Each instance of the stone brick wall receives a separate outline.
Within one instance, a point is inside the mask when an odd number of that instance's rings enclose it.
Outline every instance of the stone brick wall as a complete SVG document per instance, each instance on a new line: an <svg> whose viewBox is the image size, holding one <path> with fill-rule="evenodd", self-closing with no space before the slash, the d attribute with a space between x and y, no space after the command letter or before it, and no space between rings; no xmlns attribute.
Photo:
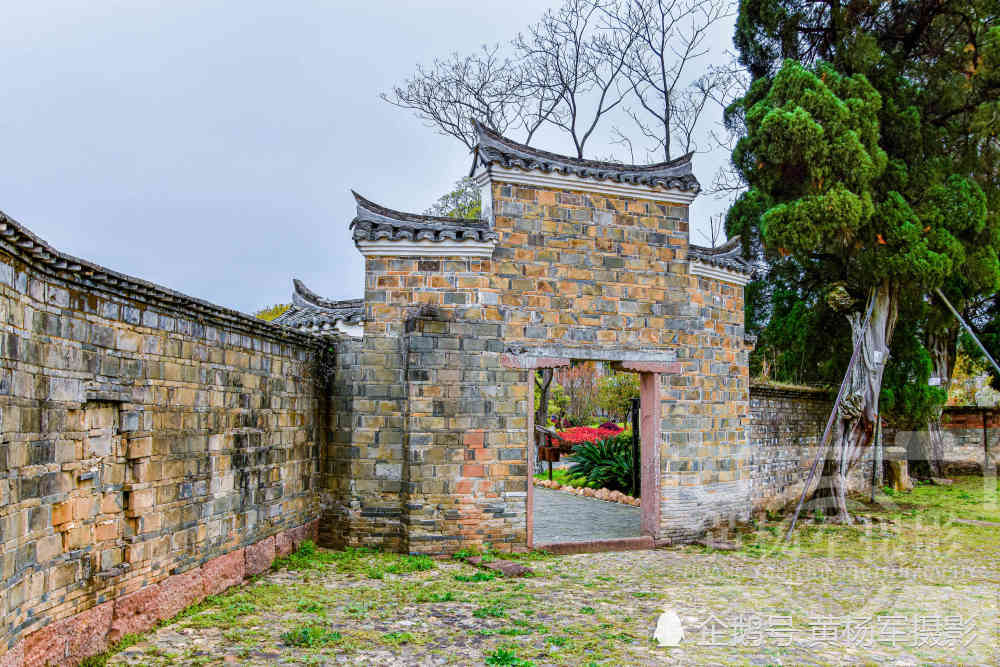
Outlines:
<svg viewBox="0 0 1000 667"><path fill-rule="evenodd" d="M662 494L656 540L684 539L701 533L713 523L747 516L749 492L747 471L748 351L744 348L742 287L689 274L687 205L575 191L493 182L490 193L498 242L490 258L458 257L370 256L366 258L365 335L357 350L342 351L332 437L324 467L323 491L330 504L322 535L326 544L375 544L412 551L440 552L484 543L525 547L531 370L540 358L563 364L580 358L654 364L661 374L660 479Z"/></svg>
<svg viewBox="0 0 1000 667"><path fill-rule="evenodd" d="M527 508L529 379L527 371L504 368L501 364L500 324L449 319L446 311L435 317L420 317L410 320L405 343L407 354L407 431L404 437L406 457L399 473L406 487L405 505L406 543L410 553L454 551L470 544L526 544Z"/></svg>
<svg viewBox="0 0 1000 667"><path fill-rule="evenodd" d="M687 260L689 228L687 206L644 199L496 183L492 183L494 222L501 239L493 256L497 264L491 284L500 292L498 314L502 319L504 344L559 358L651 361L669 364L670 371L659 374L662 423L659 437L660 509L656 540L681 540L696 536L715 523L747 516L749 481L746 475L748 386L747 355L744 343L742 286L690 275Z"/></svg>
<svg viewBox="0 0 1000 667"><path fill-rule="evenodd" d="M793 388L754 383L750 388L751 446L750 462L753 510L757 512L780 509L797 500L810 467L816 455L816 448L832 408L833 396L829 391L805 387ZM994 408L946 407L942 419L945 469L948 474L983 474L985 460L991 461L986 472L993 475L1000 460L1000 411ZM887 425L883 432L886 457L896 456L913 461L926 456L921 443L926 439L926 431L915 433L921 442L911 440ZM854 490L868 490L871 483L872 459L870 450L849 475L849 487ZM984 415L987 429L984 434Z"/></svg>
<svg viewBox="0 0 1000 667"><path fill-rule="evenodd" d="M754 383L750 388L751 442L750 465L751 469L753 510L758 511L780 509L797 500L802 491L802 486L816 454L816 449L832 407L833 398L828 391L808 388L784 388Z"/></svg>
<svg viewBox="0 0 1000 667"><path fill-rule="evenodd" d="M27 665L40 632L90 609L97 625L119 617L109 602L144 591L155 598L155 586L229 554L243 562L243 548L314 520L320 513L313 480L317 470L316 398L309 369L313 343L309 338L60 254L8 219L0 249L0 545L2 561L0 649L18 646ZM171 612L180 604L171 593L162 603ZM21 647L21 637L37 638Z"/></svg>

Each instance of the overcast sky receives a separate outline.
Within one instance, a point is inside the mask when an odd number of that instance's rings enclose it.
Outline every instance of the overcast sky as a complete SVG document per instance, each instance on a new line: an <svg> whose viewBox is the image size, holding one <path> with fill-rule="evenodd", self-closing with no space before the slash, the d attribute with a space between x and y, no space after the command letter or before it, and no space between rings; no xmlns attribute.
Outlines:
<svg viewBox="0 0 1000 667"><path fill-rule="evenodd" d="M470 157L457 141L437 135L412 116L377 97L412 72L416 64L488 42L507 41L553 3L536 0L425 1L194 1L32 0L5 3L0 59L4 91L0 120L0 208L60 250L210 301L247 312L289 299L292 276L332 299L363 296L363 265L346 229L355 211L350 189L392 208L422 212L469 168ZM706 186L725 154L697 157L695 173ZM697 225L725 205L702 195L692 213ZM547 136L543 148L566 153L571 146L558 136ZM729 47L731 26L723 26L713 40L719 52ZM607 155L614 147L595 142L592 155Z"/></svg>

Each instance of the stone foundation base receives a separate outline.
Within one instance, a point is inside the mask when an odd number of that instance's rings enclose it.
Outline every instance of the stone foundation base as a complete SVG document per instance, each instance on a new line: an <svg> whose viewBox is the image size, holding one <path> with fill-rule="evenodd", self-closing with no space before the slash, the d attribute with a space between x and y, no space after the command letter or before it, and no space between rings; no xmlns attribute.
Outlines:
<svg viewBox="0 0 1000 667"><path fill-rule="evenodd" d="M208 595L218 594L230 587L241 583L246 578L266 571L275 557L287 555L307 539L316 540L318 535L318 520L280 533L207 561L198 567L169 577L134 592L103 603L80 613L54 622L24 637L0 657L0 667L36 667L77 665L88 657L102 652L125 635L145 632L154 627L157 622L171 618L184 609L200 601Z"/></svg>

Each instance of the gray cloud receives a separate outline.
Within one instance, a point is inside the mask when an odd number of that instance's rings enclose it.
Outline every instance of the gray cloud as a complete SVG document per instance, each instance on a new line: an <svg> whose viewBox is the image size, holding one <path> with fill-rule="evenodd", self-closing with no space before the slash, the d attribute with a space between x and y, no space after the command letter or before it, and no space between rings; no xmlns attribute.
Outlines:
<svg viewBox="0 0 1000 667"><path fill-rule="evenodd" d="M511 37L550 4L529 0L483 3L449 2L405 3L384 1L344 3L303 0L292 2L64 2L36 0L7 6L0 48L5 93L0 118L0 208L61 250L214 302L246 311L288 300L293 275L330 298L361 297L363 264L346 230L354 211L350 188L392 208L422 211L469 167L465 149L376 97L411 72L417 63ZM723 156L699 156L695 171L706 185ZM699 221L721 206L703 197L692 213ZM568 151L563 138L545 136L545 149ZM718 48L728 46L728 27L718 33ZM595 145L595 153L606 154L612 147Z"/></svg>

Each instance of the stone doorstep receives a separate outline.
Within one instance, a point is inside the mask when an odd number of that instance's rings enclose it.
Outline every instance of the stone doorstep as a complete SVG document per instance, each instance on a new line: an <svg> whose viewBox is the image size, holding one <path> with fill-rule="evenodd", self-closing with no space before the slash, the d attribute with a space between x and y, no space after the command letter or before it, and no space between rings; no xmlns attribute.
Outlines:
<svg viewBox="0 0 1000 667"><path fill-rule="evenodd" d="M314 520L210 560L194 570L170 577L71 616L53 622L23 637L0 656L0 667L41 667L51 664L78 665L85 657L98 653L125 632L147 632L157 621L176 616L178 604L198 602L204 596L201 591L174 590L191 584L190 580L215 579L214 586L205 580L203 592L220 592L231 585L240 585L246 577L261 572L262 562L269 556L290 552L307 539L316 539L319 520ZM161 600L167 590L171 593Z"/></svg>
<svg viewBox="0 0 1000 667"><path fill-rule="evenodd" d="M623 551L646 550L652 550L655 546L652 536L641 536L643 537L624 538L578 542L567 542L533 545L533 549L561 555Z"/></svg>
<svg viewBox="0 0 1000 667"><path fill-rule="evenodd" d="M530 568L515 562L507 560L499 560L485 561L479 556L467 558L467 562L477 567L498 573L505 577L515 577L532 576L534 573Z"/></svg>

